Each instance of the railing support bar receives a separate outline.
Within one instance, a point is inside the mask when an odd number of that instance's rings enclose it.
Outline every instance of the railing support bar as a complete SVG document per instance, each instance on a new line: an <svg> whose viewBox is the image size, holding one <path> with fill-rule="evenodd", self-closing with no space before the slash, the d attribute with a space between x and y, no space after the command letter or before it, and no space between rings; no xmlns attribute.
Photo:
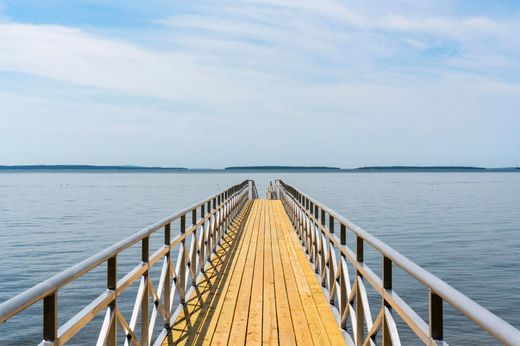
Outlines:
<svg viewBox="0 0 520 346"><path fill-rule="evenodd" d="M359 286L356 295L356 337L357 335L356 345L362 345L364 340L365 330L363 302L361 293L357 278L361 278L362 280L362 275L356 269L356 279L355 284ZM357 262L361 263L364 261L363 238L356 236L356 258Z"/></svg>
<svg viewBox="0 0 520 346"><path fill-rule="evenodd" d="M110 290L115 291L117 287L117 257L116 255L108 259L107 264L107 289ZM107 346L115 346L117 343L117 324L115 320L111 324L108 332L107 339ZM116 298L115 297L108 307L112 310L110 311L114 312L116 305Z"/></svg>
<svg viewBox="0 0 520 346"><path fill-rule="evenodd" d="M144 291L142 300L141 311L141 344L144 346L148 346L149 337L148 333L149 327L149 290L148 286L149 274L149 269L143 274L144 280ZM149 238L148 236L142 239L142 263L149 263Z"/></svg>
<svg viewBox="0 0 520 346"><path fill-rule="evenodd" d="M383 288L386 290L392 290L392 262L387 256L383 256L382 270L383 284ZM382 342L383 346L392 346L390 331L388 327L388 321L387 321L383 310L383 320L382 329L383 333L382 338ZM391 307L383 297L382 304L382 309L388 308L390 311Z"/></svg>
<svg viewBox="0 0 520 346"><path fill-rule="evenodd" d="M43 299L43 338L44 342L49 342L53 344L53 345L57 345L58 323L58 317L57 294L57 290L51 294L47 296Z"/></svg>
<svg viewBox="0 0 520 346"><path fill-rule="evenodd" d="M432 291L430 289L429 300L429 327L430 337L434 340L443 340L443 302L441 297Z"/></svg>
<svg viewBox="0 0 520 346"><path fill-rule="evenodd" d="M165 273L163 291L164 289L163 300L164 308L166 312L168 318L164 322L164 328L169 330L170 326L171 303L170 299L171 289L171 274L170 270L171 262L171 251L168 251L165 256L166 260L166 271ZM171 238L171 224L169 223L164 226L164 245L170 248Z"/></svg>

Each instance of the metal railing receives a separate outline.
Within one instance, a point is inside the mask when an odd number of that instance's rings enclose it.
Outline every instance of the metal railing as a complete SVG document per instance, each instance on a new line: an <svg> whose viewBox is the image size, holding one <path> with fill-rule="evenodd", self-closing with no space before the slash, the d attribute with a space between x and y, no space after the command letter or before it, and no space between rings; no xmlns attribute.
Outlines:
<svg viewBox="0 0 520 346"><path fill-rule="evenodd" d="M397 313L415 334L427 345L444 345L443 320L443 302L447 303L467 318L505 345L520 345L520 331L478 304L454 288L405 257L392 248L332 210L295 188L279 180L276 184L280 198L321 283L332 309L336 312L341 327L346 330L349 321L353 337L348 336L348 342L357 345L375 345L377 333L382 329L382 345L400 345L399 334L392 314ZM429 290L429 313L428 322L424 321L392 288L392 266L397 266L407 273L415 280ZM382 278L378 277L364 261L364 245L372 246L382 257L381 270ZM373 287L382 301L375 320L372 317L365 283ZM356 251L351 250L346 244L347 232L351 232L355 237ZM348 261L354 267L355 273L352 281L347 266Z"/></svg>
<svg viewBox="0 0 520 346"><path fill-rule="evenodd" d="M148 345L152 343L152 337L157 331L155 327L159 315L163 322L159 335L155 340L154 345L160 345L167 335L185 303L185 297L189 297L199 276L204 274L205 266L214 254L221 239L231 223L241 210L247 200L257 196L256 187L253 181L246 180L162 220L109 247L93 256L14 297L0 305L0 322L4 322L39 301L43 300L43 340L40 345L62 345L68 341L97 315L106 310L105 315L96 345L117 345L117 325L124 331L125 345ZM60 327L58 323L58 297L59 289L106 262L107 264L106 290L78 313ZM117 258L119 253L139 242L142 248L140 263L117 281ZM139 279L139 286L130 321L126 320L117 305L117 298ZM164 232L164 244L154 253L150 255L150 235L161 230ZM155 288L149 276L150 268L160 261L162 265L158 286ZM179 234L172 238L171 224L175 221L179 222ZM171 257L172 251L178 249L178 256L175 262ZM154 303L149 316L149 299ZM140 339L136 329L140 321ZM174 302L177 297L179 303L175 306ZM188 226L187 219L191 221Z"/></svg>

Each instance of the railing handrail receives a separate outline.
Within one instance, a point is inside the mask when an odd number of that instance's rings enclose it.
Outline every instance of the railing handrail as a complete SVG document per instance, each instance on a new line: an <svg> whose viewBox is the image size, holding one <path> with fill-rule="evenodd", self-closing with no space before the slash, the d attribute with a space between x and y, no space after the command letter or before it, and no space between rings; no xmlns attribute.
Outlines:
<svg viewBox="0 0 520 346"><path fill-rule="evenodd" d="M520 344L520 331L516 328L474 301L444 281L420 266L374 236L328 207L324 205L300 190L279 180L283 189L287 192L286 185L292 188L299 194L327 213L357 236L361 237L366 243L378 251L384 256L388 258L399 267L425 286L434 292L453 307L489 333L502 343L510 345L516 345ZM289 191L289 195L298 203L297 199ZM332 234L328 234L331 236L337 237Z"/></svg>
<svg viewBox="0 0 520 346"><path fill-rule="evenodd" d="M109 259L142 240L166 225L173 222L189 212L211 201L224 193L229 189L225 189L205 199L167 217L155 223L100 251L96 254L34 286L0 304L0 323L6 322L10 318L34 304L55 291L81 276L89 272ZM244 186L241 188L248 188L246 183L251 180L246 180L241 183L231 187ZM173 238L172 243L177 239Z"/></svg>

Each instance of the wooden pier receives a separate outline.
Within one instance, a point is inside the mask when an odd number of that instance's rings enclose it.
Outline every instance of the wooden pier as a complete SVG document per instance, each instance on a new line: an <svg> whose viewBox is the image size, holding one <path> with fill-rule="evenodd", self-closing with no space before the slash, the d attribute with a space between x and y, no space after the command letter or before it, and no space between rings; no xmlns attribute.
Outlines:
<svg viewBox="0 0 520 346"><path fill-rule="evenodd" d="M259 199L254 181L247 180L228 188L139 231L83 261L0 304L0 323L6 322L36 303L42 302L42 337L35 336L35 343L47 346L63 345L71 340L82 345L134 346L195 345L250 345L261 344L284 345L313 345L400 346L403 335L407 336L406 344L446 345L444 305L449 305L452 313L456 313L471 321L504 345L520 345L520 331L347 219L294 187L280 180L268 186L267 199ZM106 282L98 282L99 295L69 319L60 325L58 300L60 289L100 266L106 268ZM427 292L423 298L428 306L428 315L425 320L400 296L393 286L393 268L397 268ZM140 246L140 256L135 259L135 267L118 275L118 259L121 253L134 246ZM379 254L381 259L379 268L367 265L364 260L366 247ZM131 315L120 307L123 293L136 294ZM80 341L78 331L88 327L90 339ZM101 327L89 325L95 317L104 314ZM400 334L398 326L412 332ZM150 237L160 232L161 237ZM79 288L75 293L84 294ZM369 286L372 294L366 294Z"/></svg>
<svg viewBox="0 0 520 346"><path fill-rule="evenodd" d="M277 200L266 200L256 199L248 206L239 218L239 223L234 225L224 238L218 253L208 266L206 273L196 285L200 288L187 299L186 308L178 317L165 344L201 344L224 345L230 344L311 345L339 345L345 342L338 324L335 319L319 283L298 240L281 202Z"/></svg>

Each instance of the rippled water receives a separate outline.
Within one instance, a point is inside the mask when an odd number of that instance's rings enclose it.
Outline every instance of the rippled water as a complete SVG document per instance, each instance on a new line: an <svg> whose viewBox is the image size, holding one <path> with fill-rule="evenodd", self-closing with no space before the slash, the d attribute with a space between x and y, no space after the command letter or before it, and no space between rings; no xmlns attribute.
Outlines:
<svg viewBox="0 0 520 346"><path fill-rule="evenodd" d="M295 185L356 223L518 328L520 324L520 174L514 173L304 173L214 173L152 173L97 174L92 173L1 173L0 178L0 301L3 301L144 227L184 207L245 178L255 179L262 195L269 180L280 178ZM64 322L104 290L106 267L101 267L59 292L60 323ZM41 336L41 304L37 304L0 327L0 345L24 345L37 343ZM497 344L447 306L445 320L447 341L454 345ZM398 270L395 274L395 289L425 320L427 316L427 292ZM121 275L138 261L140 249L136 246L119 258L118 269ZM97 318L70 343L89 346L94 341L84 341L99 331L100 319ZM119 300L123 311L130 311L133 298L130 293ZM380 258L368 251L367 261L379 273ZM409 345L420 344L403 328L401 335ZM152 240L152 247L160 244L160 235ZM374 315L379 301L371 300Z"/></svg>

